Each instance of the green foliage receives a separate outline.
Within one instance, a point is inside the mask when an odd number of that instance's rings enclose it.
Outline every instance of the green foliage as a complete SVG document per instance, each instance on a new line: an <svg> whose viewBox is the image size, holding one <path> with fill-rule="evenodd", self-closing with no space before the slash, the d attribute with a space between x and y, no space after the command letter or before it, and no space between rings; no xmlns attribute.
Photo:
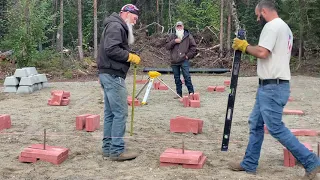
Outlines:
<svg viewBox="0 0 320 180"><path fill-rule="evenodd" d="M197 28L202 29L206 27L206 26L210 26L219 27L220 21L220 11L219 4L214 3L210 0L203 0L198 7L194 1L182 2L178 4L176 14L174 18L173 19L174 22L179 21L179 20L184 22L185 26L186 27L190 29L195 29Z"/></svg>
<svg viewBox="0 0 320 180"><path fill-rule="evenodd" d="M9 6L10 7L7 15L8 27L7 25L8 33L4 37L4 41L1 42L4 48L14 50L14 57L16 58L17 64L20 67L27 66L29 63L33 54L35 54L37 50L37 46L41 43L46 42L47 38L45 34L49 31L47 27L51 20L51 16L49 12L50 4L47 0L38 1L36 0L30 0L28 5L26 0L21 0L19 1L10 3Z"/></svg>

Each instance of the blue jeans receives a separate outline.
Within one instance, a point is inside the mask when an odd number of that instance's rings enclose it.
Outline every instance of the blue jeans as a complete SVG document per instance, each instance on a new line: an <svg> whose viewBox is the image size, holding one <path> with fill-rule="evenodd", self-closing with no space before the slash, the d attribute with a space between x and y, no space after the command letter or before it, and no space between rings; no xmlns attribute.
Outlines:
<svg viewBox="0 0 320 180"><path fill-rule="evenodd" d="M320 165L320 161L315 154L311 152L302 144L299 141L284 124L282 121L282 117L283 109L287 102L290 94L290 83L285 83L281 84L269 84L262 86L260 84L256 96L256 101L253 110L250 115L249 120L250 132L249 141L244 158L240 165L248 172L255 172L257 168L260 155L261 148L264 137L264 123L265 123L270 134L292 153L292 154L303 166L306 170L308 172L312 171L315 168Z"/></svg>
<svg viewBox="0 0 320 180"><path fill-rule="evenodd" d="M181 97L182 95L182 83L180 77L180 69L181 67L183 78L184 76L185 84L187 87L189 94L192 93L194 93L194 89L192 84L191 77L189 71L189 62L190 61L186 60L180 65L173 65L171 66L173 71L175 83L176 85L176 91Z"/></svg>
<svg viewBox="0 0 320 180"><path fill-rule="evenodd" d="M112 156L117 156L123 152L125 145L123 138L125 133L126 125L126 121L128 116L127 93L125 82L123 78L108 74L99 74L101 85L104 90L104 101L105 105L104 110L104 119L103 144L102 149L104 154Z"/></svg>

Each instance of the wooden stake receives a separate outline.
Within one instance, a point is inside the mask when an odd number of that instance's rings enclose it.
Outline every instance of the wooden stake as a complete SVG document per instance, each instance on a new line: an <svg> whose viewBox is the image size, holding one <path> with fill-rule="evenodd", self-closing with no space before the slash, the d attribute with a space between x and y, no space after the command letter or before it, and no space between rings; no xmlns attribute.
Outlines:
<svg viewBox="0 0 320 180"><path fill-rule="evenodd" d="M44 129L44 139L43 146L44 144L43 148L45 151L46 147L46 129Z"/></svg>

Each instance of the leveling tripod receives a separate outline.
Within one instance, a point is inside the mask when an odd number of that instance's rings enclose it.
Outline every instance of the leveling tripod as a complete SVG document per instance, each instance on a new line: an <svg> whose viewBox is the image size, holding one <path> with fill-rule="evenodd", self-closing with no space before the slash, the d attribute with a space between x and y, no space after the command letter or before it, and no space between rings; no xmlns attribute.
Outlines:
<svg viewBox="0 0 320 180"><path fill-rule="evenodd" d="M173 90L165 83L164 82L163 80L159 78L161 75L162 74L156 71L149 71L148 74L149 75L148 80L144 85L140 91L139 91L135 97L135 98L139 98L138 97L143 90L144 90L146 86L147 87L144 97L141 103L141 105L143 105L147 104L147 99L149 95L151 89L155 79L159 80L162 83L167 87L177 96L181 98L183 98L179 95Z"/></svg>

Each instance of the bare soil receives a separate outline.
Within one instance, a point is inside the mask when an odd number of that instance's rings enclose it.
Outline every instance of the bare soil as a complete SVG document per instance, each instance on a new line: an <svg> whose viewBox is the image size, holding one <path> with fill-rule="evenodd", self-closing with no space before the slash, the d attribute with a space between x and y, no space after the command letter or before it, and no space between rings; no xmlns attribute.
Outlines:
<svg viewBox="0 0 320 180"><path fill-rule="evenodd" d="M173 99L174 95L171 91L161 91L151 90L147 105L135 108L134 127L133 136L130 136L131 107L129 107L129 114L125 139L128 148L141 153L135 160L124 162L114 162L101 158L101 143L103 128L103 108L101 90L97 80L82 82L50 82L51 87L26 95L7 94L0 92L0 114L11 114L12 128L0 132L0 179L122 179L161 179L168 180L179 179L250 180L288 180L297 179L304 175L304 170L300 165L289 168L283 166L283 146L267 134L264 141L257 175L250 175L243 172L236 173L227 169L227 161L239 160L243 157L248 140L248 117L254 104L257 85L257 77L240 77L237 93L229 150L225 153L220 150L228 96L228 92L218 93L210 93L206 91L208 85L223 85L224 80L230 79L230 75L225 76L211 75L191 75L196 92L200 92L201 108L186 108L177 100ZM318 99L320 91L320 79L306 76L295 76L292 81L291 94L295 101L287 103L286 108L303 110L307 114L303 116L283 116L283 120L289 128L307 128L320 130L320 103ZM20 152L29 145L43 142L43 129L47 129L47 145L66 147L70 149L69 158L60 165L54 165L47 162L39 161L33 164L20 163L17 158ZM167 148L180 148L184 136L186 149L202 151L208 158L203 168L197 170L185 169L180 166L174 167L159 167L159 156ZM204 122L203 133L196 135L192 134L170 133L169 128L170 119L180 115L202 119ZM101 114L101 128L94 132L76 131L75 126L76 116L87 113ZM59 89L71 92L71 103L67 106L54 107L47 105L47 101L50 97L50 91ZM310 143L316 153L316 145L320 138L319 137L297 137L303 142ZM175 89L173 75L162 75L161 77L171 88ZM129 95L131 95L133 78L129 76L126 80ZM137 79L147 79L146 75L138 75ZM137 91L143 86L137 83ZM143 99L144 91L139 97ZM187 92L185 85L183 91Z"/></svg>

